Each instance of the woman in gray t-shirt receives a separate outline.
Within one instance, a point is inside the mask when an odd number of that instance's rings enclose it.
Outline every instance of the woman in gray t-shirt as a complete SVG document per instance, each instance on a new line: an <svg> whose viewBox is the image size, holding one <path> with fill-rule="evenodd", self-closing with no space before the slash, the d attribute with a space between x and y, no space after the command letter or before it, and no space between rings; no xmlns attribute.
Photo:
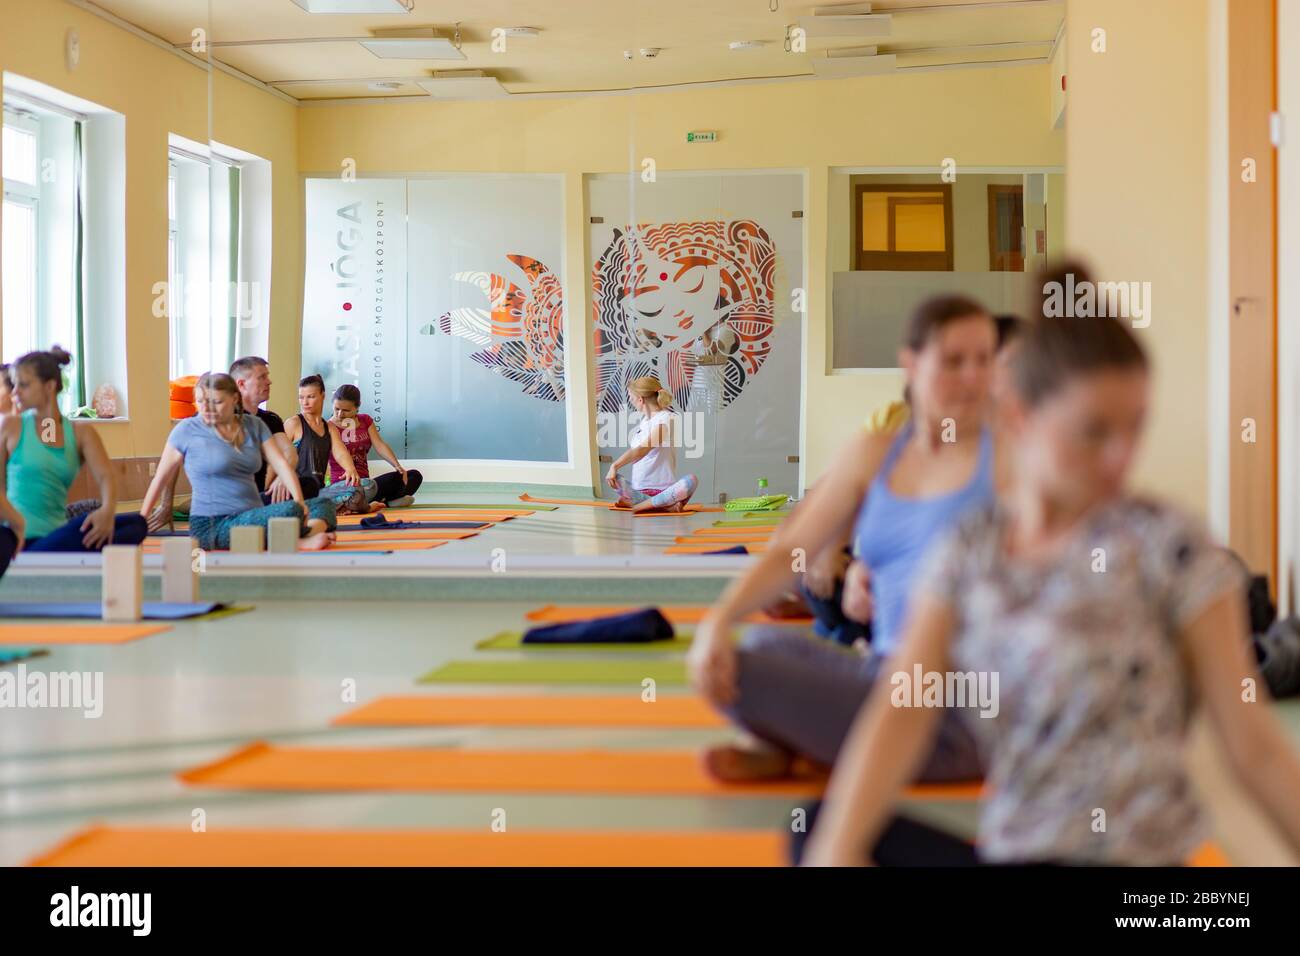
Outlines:
<svg viewBox="0 0 1300 956"><path fill-rule="evenodd" d="M194 386L199 415L182 421L174 427L140 511L147 516L164 488L170 487L177 470L183 466L192 488L190 532L204 550L229 548L231 527L240 526L266 526L272 518L293 517L300 521L300 550L321 550L331 543L336 525L335 506L331 499L315 498L305 503L298 478L264 423L256 416L236 414L240 400L236 384L227 374L209 372ZM264 459L291 492L291 500L264 506L255 479Z"/></svg>
<svg viewBox="0 0 1300 956"><path fill-rule="evenodd" d="M900 836L914 832L914 824L886 822L894 798L916 770L945 707L957 707L980 742L988 771L978 837L969 862L1162 865L1183 863L1205 835L1204 822L1184 766L1184 739L1195 702L1203 704L1239 779L1297 851L1300 846L1300 761L1273 714L1248 641L1241 574L1196 522L1163 504L1132 497L1123 490L1147 413L1149 380L1146 357L1130 330L1113 318L1041 319L1026 335L1015 363L1016 399L1008 423L1015 461L1013 487L1000 503L972 513L930 554L914 588L913 611L897 653L880 670L892 692L873 695L845 743L803 859L810 864L857 864L874 855L899 861Z"/></svg>

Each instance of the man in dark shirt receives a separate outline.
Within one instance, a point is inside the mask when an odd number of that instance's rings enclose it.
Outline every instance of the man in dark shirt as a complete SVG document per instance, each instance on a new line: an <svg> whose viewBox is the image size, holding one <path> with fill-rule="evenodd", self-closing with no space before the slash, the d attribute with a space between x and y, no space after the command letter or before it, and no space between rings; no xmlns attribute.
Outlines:
<svg viewBox="0 0 1300 956"><path fill-rule="evenodd" d="M297 468L297 450L286 436L282 418L272 411L260 407L269 397L272 382L267 361L259 356L247 356L237 360L231 365L229 373L235 381L240 393L243 413L256 415L265 423L288 460L291 468ZM291 494L278 477L267 486L267 465L264 459L261 468L254 478L267 504L289 500ZM311 476L299 476L304 498L315 498L320 492L319 483Z"/></svg>

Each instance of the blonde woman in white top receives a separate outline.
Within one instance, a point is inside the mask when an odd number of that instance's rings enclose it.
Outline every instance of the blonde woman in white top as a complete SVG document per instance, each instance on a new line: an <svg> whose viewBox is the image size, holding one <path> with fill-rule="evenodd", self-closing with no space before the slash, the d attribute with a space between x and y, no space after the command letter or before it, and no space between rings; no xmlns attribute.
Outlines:
<svg viewBox="0 0 1300 956"><path fill-rule="evenodd" d="M672 396L654 376L642 376L628 384L629 403L645 417L630 437L628 450L611 465L605 477L606 483L619 492L618 507L629 507L638 512L652 510L681 511L698 486L698 479L692 473L677 479L675 445L673 431L675 421L671 408ZM619 469L631 464L631 479L619 475Z"/></svg>

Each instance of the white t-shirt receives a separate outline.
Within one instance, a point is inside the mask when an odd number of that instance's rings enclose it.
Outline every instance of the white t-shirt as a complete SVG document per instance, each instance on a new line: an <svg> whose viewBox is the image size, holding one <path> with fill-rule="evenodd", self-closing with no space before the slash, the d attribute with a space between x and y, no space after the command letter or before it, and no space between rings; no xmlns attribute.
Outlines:
<svg viewBox="0 0 1300 956"><path fill-rule="evenodd" d="M672 485L676 479L675 449L672 444L673 417L670 410L664 408L647 420L641 422L629 438L631 448L649 444L651 434L662 424L667 426L667 439L657 447L652 447L646 455L632 465L632 486L638 490L650 489L663 490Z"/></svg>

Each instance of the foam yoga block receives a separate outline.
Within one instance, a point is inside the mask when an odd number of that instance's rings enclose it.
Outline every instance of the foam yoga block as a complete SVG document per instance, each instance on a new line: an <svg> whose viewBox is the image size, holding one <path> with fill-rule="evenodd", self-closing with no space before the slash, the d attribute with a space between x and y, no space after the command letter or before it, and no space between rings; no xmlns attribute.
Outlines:
<svg viewBox="0 0 1300 956"><path fill-rule="evenodd" d="M107 545L102 550L102 616L105 621L120 622L140 621L141 615L143 580L142 551L137 545Z"/></svg>
<svg viewBox="0 0 1300 956"><path fill-rule="evenodd" d="M230 532L230 552L235 553L259 553L263 550L264 542L264 529L258 526L233 527Z"/></svg>
<svg viewBox="0 0 1300 956"><path fill-rule="evenodd" d="M268 523L268 551L274 553L296 553L298 544L300 527L298 519L290 517L284 518L273 518Z"/></svg>
<svg viewBox="0 0 1300 956"><path fill-rule="evenodd" d="M162 588L162 598L165 603L191 604L197 601L199 593L199 577L195 568L194 551L197 547L197 543L193 538L185 537L168 537L162 544L163 573Z"/></svg>

